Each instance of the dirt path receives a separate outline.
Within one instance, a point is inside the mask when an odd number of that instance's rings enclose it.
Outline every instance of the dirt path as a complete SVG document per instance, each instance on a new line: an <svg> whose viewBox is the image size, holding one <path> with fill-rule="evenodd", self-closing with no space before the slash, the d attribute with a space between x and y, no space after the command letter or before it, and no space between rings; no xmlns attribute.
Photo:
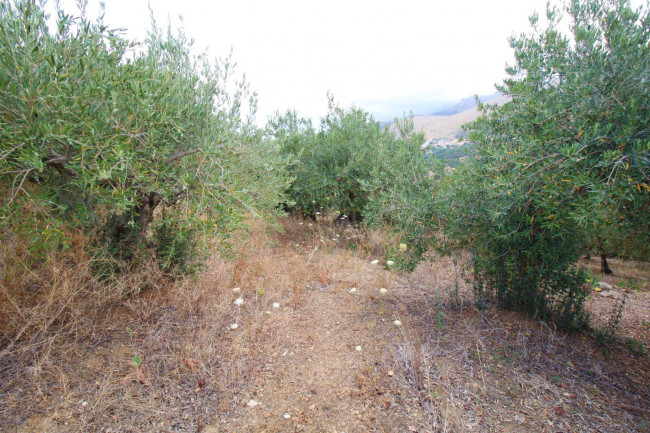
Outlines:
<svg viewBox="0 0 650 433"><path fill-rule="evenodd" d="M283 337L278 351L269 355L262 374L255 381L250 398L253 402L247 402L233 414L221 419L221 425L213 425L207 432L233 432L248 431L253 432L298 431L321 432L420 431L418 425L423 425L423 416L418 410L417 400L406 383L401 383L391 367L391 348L395 343L394 338L396 325L387 317L366 310L364 294L353 294L324 285L307 291L303 304L293 312L293 324Z"/></svg>

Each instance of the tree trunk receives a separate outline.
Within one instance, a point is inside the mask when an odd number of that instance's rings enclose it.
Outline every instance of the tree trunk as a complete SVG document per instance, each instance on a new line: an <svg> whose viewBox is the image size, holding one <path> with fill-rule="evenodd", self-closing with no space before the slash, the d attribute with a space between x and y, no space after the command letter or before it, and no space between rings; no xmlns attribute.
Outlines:
<svg viewBox="0 0 650 433"><path fill-rule="evenodd" d="M601 259L601 272L605 274L612 274L612 270L609 268L605 254L601 253L600 257Z"/></svg>
<svg viewBox="0 0 650 433"><path fill-rule="evenodd" d="M153 219L153 213L156 207L159 205L163 198L162 195L156 192L151 192L146 196L142 198L139 206L135 209L134 213L137 217L138 225L141 230L142 235L143 234Z"/></svg>
<svg viewBox="0 0 650 433"><path fill-rule="evenodd" d="M152 192L140 198L140 202L133 210L120 215L115 215L109 219L104 229L108 244L121 250L120 257L129 259L132 247L140 243L144 237L149 224L153 221L153 215L156 208L162 201L163 196L156 192ZM129 224L132 220L136 223L133 225Z"/></svg>

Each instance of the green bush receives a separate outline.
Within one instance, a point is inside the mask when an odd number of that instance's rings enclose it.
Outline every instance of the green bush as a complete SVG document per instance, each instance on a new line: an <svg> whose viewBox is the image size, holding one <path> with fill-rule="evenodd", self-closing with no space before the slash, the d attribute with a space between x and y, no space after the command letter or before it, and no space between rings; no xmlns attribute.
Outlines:
<svg viewBox="0 0 650 433"><path fill-rule="evenodd" d="M269 124L267 133L280 148L282 153L291 159L290 170L293 181L287 192L291 202L287 204L287 209L306 216L315 217L316 213L335 213L341 220L354 223L362 222L371 226L388 226L398 232L409 246L407 252L398 253L393 246L387 252L388 258L393 259L399 268L412 270L427 250L433 237L433 229L424 221L432 218L435 188L442 174L442 165L434 157L432 165L426 162L420 147L424 140L423 134L414 132L412 119L397 120L393 129L385 129L367 113L357 108L343 109L335 105L330 96L329 113L321 122L320 131L315 131L309 121L302 119L294 112L276 116Z"/></svg>
<svg viewBox="0 0 650 433"><path fill-rule="evenodd" d="M206 235L225 239L247 214L273 216L287 186L285 163L274 148L268 146L241 107L246 101L254 111L255 103L245 82L234 82L231 61L192 56L184 33L163 32L154 25L144 45L135 44L99 21L94 21L83 15L77 18L58 9L54 28L48 28L46 14L36 1L1 2L0 11L0 140L1 230L13 230L19 226L32 235L33 246L39 251L66 247L65 230L79 230L99 240L96 246L127 260L137 248L153 246L151 225L163 212L167 221L155 229L175 238L173 245L189 244ZM170 249L156 247L162 261L169 263ZM25 218L25 209L31 209L31 217Z"/></svg>
<svg viewBox="0 0 650 433"><path fill-rule="evenodd" d="M622 247L621 239L635 238L647 244L650 231L650 188L647 177L650 169L650 47L649 40L650 16L647 9L631 10L628 2L588 1L574 0L564 9L572 21L570 36L557 29L562 13L549 7L547 28L540 29L536 15L530 19L535 32L511 39L517 63L507 69L510 76L498 89L513 99L503 106L481 106L485 114L467 127L475 147L473 159L456 171L444 185L440 205L446 219L446 239L451 246L468 248L473 252L477 290L498 301L499 305L553 320L570 329L582 326L585 276L575 267L579 254L586 251L596 236L603 236L602 245Z"/></svg>

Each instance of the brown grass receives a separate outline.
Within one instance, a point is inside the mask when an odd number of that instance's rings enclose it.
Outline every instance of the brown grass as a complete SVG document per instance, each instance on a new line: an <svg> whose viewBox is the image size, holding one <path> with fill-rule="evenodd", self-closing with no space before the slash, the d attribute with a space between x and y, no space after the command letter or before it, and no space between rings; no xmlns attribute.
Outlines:
<svg viewBox="0 0 650 433"><path fill-rule="evenodd" d="M337 378L351 383L331 383L331 405L348 425L344 431L631 431L647 431L650 394L647 379L650 369L648 357L636 354L621 344L604 353L588 335L565 336L548 326L515 314L474 308L471 287L462 265L468 257L435 257L406 276L369 264L374 258L383 262L385 248L398 242L384 231L367 232L323 218L317 222L288 218L281 221L285 233L277 234L264 223L252 222L249 236L235 236L234 257L215 254L200 277L169 281L153 271L113 279L108 283L94 279L82 247L56 254L41 268L20 268L26 256L17 239L0 247L3 268L0 373L0 430L15 431L203 431L263 431L287 431L286 419L263 411L253 425L244 404L262 388L268 405L275 400L278 407L298 395L302 405L291 420L296 431L321 431L338 420L327 413L309 409L321 394L309 394L310 388L291 388L293 381L303 379L308 365L290 363L287 348L316 362L310 368L319 373L317 356L324 357L334 366L344 365L357 343L364 345L355 371L340 370ZM332 340L326 339L317 320L334 320L314 299L326 300L337 321L328 324ZM320 344L329 351L314 354L305 349ZM241 309L233 303L238 295L245 299ZM389 288L388 296L380 297L378 287ZM359 288L359 297L348 294L349 287ZM402 327L391 326L393 319L401 319ZM280 366L284 385L276 381ZM345 339L333 330L345 330Z"/></svg>
<svg viewBox="0 0 650 433"><path fill-rule="evenodd" d="M640 355L621 343L611 342L612 346L603 350L586 334L566 335L556 331L552 326L512 313L489 308L484 311L476 310L471 301L471 287L463 276L462 268L447 258L438 258L432 262L421 265L401 288L397 296L401 301L390 307L411 320L407 334L395 353L412 386L420 391L430 415L429 420L432 431L647 431L650 388L647 379L650 369L648 355Z"/></svg>
<svg viewBox="0 0 650 433"><path fill-rule="evenodd" d="M310 270L295 267L291 257L281 264L269 252L271 247L266 225L255 224L250 235L239 239L234 249L239 255L234 259L223 259L216 255L208 264L207 271L198 278L169 282L152 270L114 278L108 283L97 280L90 271L91 262L80 249L64 254L52 254L45 266L20 272L19 242L3 246L2 321L3 338L0 355L0 373L3 379L0 389L0 426L5 427L22 425L26 432L58 427L68 431L102 431L106 425L131 426L124 431L142 431L154 429L159 422L180 427L204 423L203 418L233 397L234 390L241 390L259 368L261 355L274 343L274 334L288 317L284 314L268 314L274 302L297 305L303 288L298 284ZM231 291L237 284L246 303L240 308L233 303L237 295ZM155 286L137 296L130 295L153 282ZM137 368L133 363L136 355L143 361ZM239 323L239 329L231 331L231 323ZM275 326L264 326L272 320Z"/></svg>

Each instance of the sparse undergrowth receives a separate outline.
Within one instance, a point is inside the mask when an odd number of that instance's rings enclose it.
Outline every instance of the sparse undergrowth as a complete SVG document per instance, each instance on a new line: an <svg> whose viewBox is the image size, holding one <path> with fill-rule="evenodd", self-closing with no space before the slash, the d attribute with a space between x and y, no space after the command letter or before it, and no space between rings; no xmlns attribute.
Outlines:
<svg viewBox="0 0 650 433"><path fill-rule="evenodd" d="M384 269L386 247L398 241L379 231L371 232L328 222L288 218L283 220L284 234L274 234L267 225L255 224L249 237L238 238L233 258L214 257L200 277L172 282L152 277L158 284L137 296L115 298L86 320L73 316L83 297L73 298L63 310L68 318L58 316L46 334L25 330L28 336L3 347L0 365L2 372L1 428L22 431L215 431L241 431L282 430L313 431L346 423L346 431L473 431L645 431L647 424L649 358L617 343L605 354L586 333L569 336L518 314L475 309L470 287L461 265L468 257L436 258L406 276ZM58 262L56 274L71 287L83 274L69 262ZM331 377L306 377L323 371L340 374L340 384ZM263 400L258 412L245 405L252 398ZM292 418L287 421L279 410L291 406ZM624 321L620 335L626 336L630 325ZM239 296L245 301L240 307L234 303ZM320 369L310 363L330 363ZM355 345L363 346L356 356ZM324 327L324 320L336 320Z"/></svg>

